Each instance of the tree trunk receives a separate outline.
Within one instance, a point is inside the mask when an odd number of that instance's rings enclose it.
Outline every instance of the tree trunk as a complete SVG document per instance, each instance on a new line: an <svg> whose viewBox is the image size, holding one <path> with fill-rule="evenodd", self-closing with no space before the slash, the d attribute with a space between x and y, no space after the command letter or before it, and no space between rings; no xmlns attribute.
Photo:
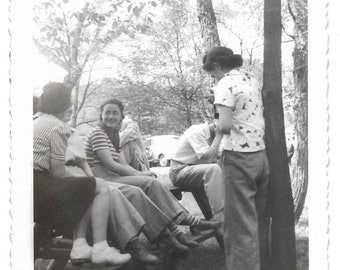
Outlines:
<svg viewBox="0 0 340 270"><path fill-rule="evenodd" d="M293 156L292 181L293 194L295 209L295 221L297 223L303 210L308 186L308 107L308 70L307 59L308 53L307 34L308 30L307 13L307 0L300 0L298 1L290 1L288 2L291 14L295 24L294 33L295 42L294 53L294 88L295 98L294 111L296 112L295 119L295 125L297 148Z"/></svg>
<svg viewBox="0 0 340 270"><path fill-rule="evenodd" d="M266 148L270 167L269 200L271 219L271 264L270 269L281 270L296 270L294 207L293 202L289 170L285 139L282 97L281 52L281 0L264 0L264 60L263 83L263 92L264 112L266 128Z"/></svg>
<svg viewBox="0 0 340 270"><path fill-rule="evenodd" d="M209 49L220 45L220 41L218 32L217 28L216 19L211 0L197 0L197 3L198 17L201 27L202 39L203 37L204 42L204 46L205 50L209 50Z"/></svg>
<svg viewBox="0 0 340 270"><path fill-rule="evenodd" d="M77 125L78 109L79 99L79 90L80 84L79 86L80 81L80 77L81 77L80 73L76 74L76 73L69 73L65 76L64 80L64 84L65 84L73 91L72 106L72 110L71 125L72 127L76 127Z"/></svg>
<svg viewBox="0 0 340 270"><path fill-rule="evenodd" d="M71 121L71 123L72 127L76 127L77 125L78 112L79 96L79 87L80 89L79 81L74 88L74 94L73 103L72 107L73 106L72 110L73 110Z"/></svg>
<svg viewBox="0 0 340 270"><path fill-rule="evenodd" d="M203 40L203 44L205 51L220 45L220 41L217 26L215 14L211 0L197 0L197 7L199 23L200 23L201 33ZM215 117L217 112L215 105L212 105L212 113L211 117ZM215 80L211 78L211 83Z"/></svg>

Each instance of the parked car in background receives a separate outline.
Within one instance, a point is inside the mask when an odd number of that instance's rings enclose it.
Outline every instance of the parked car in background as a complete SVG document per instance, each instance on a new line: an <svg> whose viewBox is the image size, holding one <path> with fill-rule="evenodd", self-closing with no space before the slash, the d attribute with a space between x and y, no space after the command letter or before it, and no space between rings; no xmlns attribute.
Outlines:
<svg viewBox="0 0 340 270"><path fill-rule="evenodd" d="M173 135L159 135L157 136L152 136L145 139L146 151L147 156L149 160L151 166L158 165L163 166L161 167L169 166L170 164L170 160L173 156L178 148L179 136Z"/></svg>

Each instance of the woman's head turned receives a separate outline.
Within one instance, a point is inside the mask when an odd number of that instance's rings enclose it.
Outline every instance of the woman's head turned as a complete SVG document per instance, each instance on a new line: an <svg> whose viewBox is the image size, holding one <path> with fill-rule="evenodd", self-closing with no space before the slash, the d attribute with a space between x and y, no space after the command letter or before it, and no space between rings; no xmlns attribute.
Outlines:
<svg viewBox="0 0 340 270"><path fill-rule="evenodd" d="M106 101L100 106L100 119L104 125L105 126L119 131L121 127L122 121L124 117L124 107L122 102L116 99L110 99Z"/></svg>
<svg viewBox="0 0 340 270"><path fill-rule="evenodd" d="M211 49L204 55L203 60L203 69L208 72L213 70L214 69L216 64L217 64L222 68L227 70L231 70L235 68L241 67L243 63L243 60L241 55L235 54L233 52L230 48L219 46Z"/></svg>
<svg viewBox="0 0 340 270"><path fill-rule="evenodd" d="M109 99L107 100L101 104L100 109L100 119L102 119L102 114L106 105L110 104L118 106L119 109L121 113L123 119L124 117L124 108L123 104L120 100L116 99Z"/></svg>
<svg viewBox="0 0 340 270"><path fill-rule="evenodd" d="M62 83L56 82L50 82L43 87L43 92L39 98L38 107L38 111L56 116L66 111L71 107L71 89Z"/></svg>

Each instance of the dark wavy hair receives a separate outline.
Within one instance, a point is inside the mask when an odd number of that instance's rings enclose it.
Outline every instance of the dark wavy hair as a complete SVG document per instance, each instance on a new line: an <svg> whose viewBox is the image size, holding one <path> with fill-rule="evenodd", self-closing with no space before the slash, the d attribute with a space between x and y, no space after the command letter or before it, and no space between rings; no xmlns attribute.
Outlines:
<svg viewBox="0 0 340 270"><path fill-rule="evenodd" d="M204 55L203 60L203 69L206 71L210 71L214 69L214 63L218 63L222 68L231 69L237 68L242 66L243 62L242 56L237 54L234 54L232 50L226 47L219 46L211 49Z"/></svg>
<svg viewBox="0 0 340 270"><path fill-rule="evenodd" d="M61 113L67 110L71 105L71 89L62 83L56 82L50 82L43 87L43 92L39 98L38 106L37 107L38 111L56 116Z"/></svg>
<svg viewBox="0 0 340 270"><path fill-rule="evenodd" d="M113 130L109 128L103 123L102 114L103 111L105 106L109 104L113 104L118 106L121 114L123 116L122 117L121 121L124 117L124 112L123 114L124 108L123 103L120 101L116 99L109 99L102 103L100 107L100 120L99 125L106 133L115 149L119 152L120 150L120 143L119 130Z"/></svg>
<svg viewBox="0 0 340 270"><path fill-rule="evenodd" d="M100 109L100 120L102 120L102 113L104 109L105 106L109 104L114 104L118 106L122 116L122 120L124 117L124 108L123 104L120 100L114 99L111 99L107 100L103 103L101 104Z"/></svg>

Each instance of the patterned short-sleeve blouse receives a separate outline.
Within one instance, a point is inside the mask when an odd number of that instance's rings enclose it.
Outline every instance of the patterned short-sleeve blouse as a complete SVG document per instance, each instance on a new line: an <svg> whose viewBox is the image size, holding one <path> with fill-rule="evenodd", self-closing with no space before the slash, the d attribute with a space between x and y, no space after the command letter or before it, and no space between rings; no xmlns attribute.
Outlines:
<svg viewBox="0 0 340 270"><path fill-rule="evenodd" d="M224 149L232 151L245 152L255 152L265 149L264 136L264 126L263 109L260 84L258 82L250 73L243 70L232 70L231 72L226 74L217 84L214 88L215 105L221 105L229 107L232 109L232 126L230 135L225 135L222 143Z"/></svg>

